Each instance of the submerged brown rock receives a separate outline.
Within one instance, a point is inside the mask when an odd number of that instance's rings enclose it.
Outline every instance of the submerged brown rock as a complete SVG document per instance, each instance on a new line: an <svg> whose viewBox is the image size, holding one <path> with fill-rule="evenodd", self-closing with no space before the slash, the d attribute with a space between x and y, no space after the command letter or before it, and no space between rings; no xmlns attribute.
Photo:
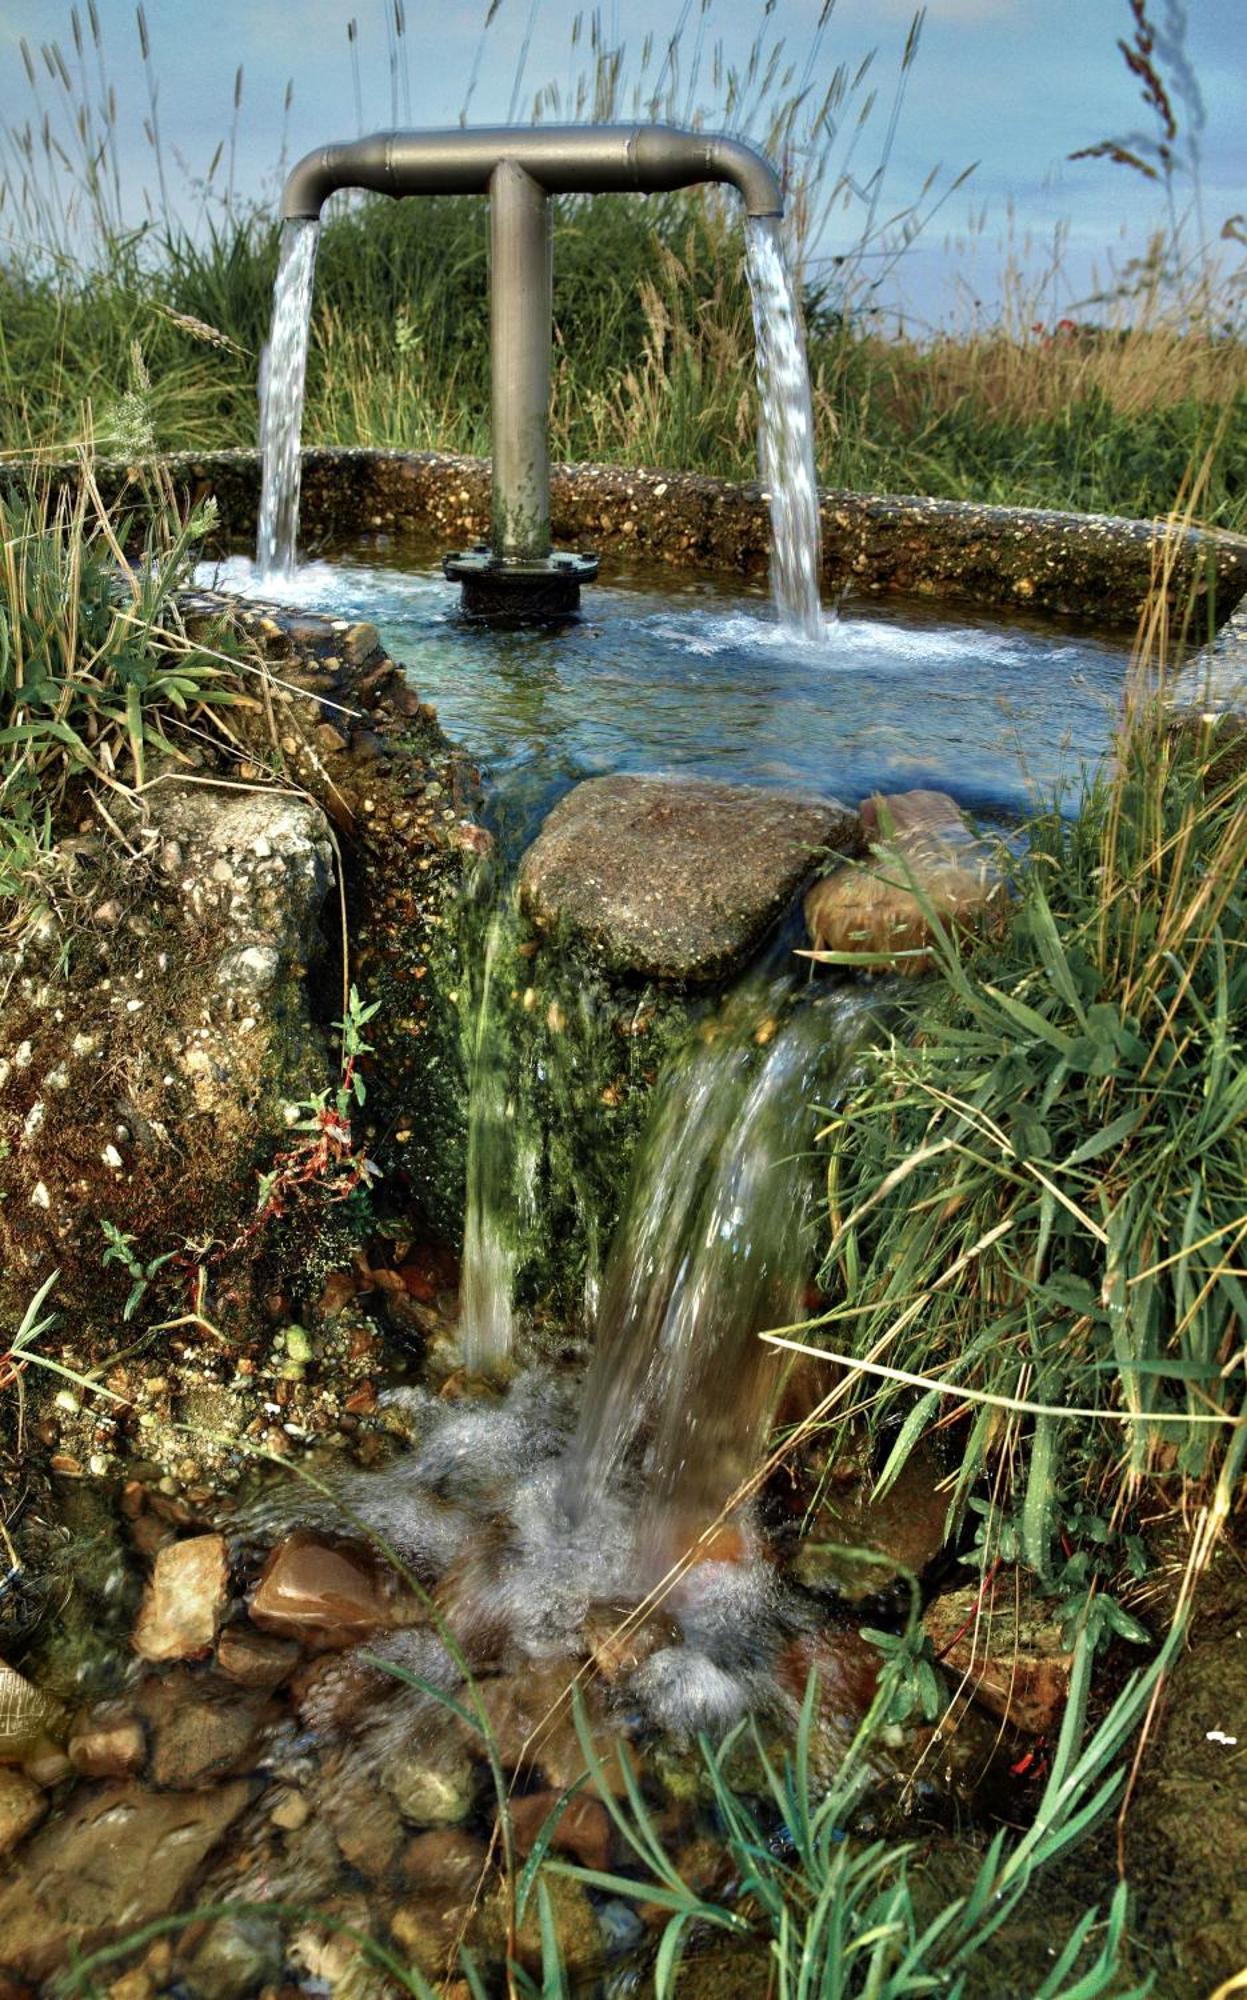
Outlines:
<svg viewBox="0 0 1247 2000"><path fill-rule="evenodd" d="M987 845L972 832L952 797L938 791L917 790L902 794L876 795L862 804L862 821L871 842L871 863L864 866L843 865L814 885L804 899L807 925L814 951L870 956L876 970L890 970L913 978L934 968L933 942L939 928L954 939L990 928L1003 914L1005 890Z"/></svg>
<svg viewBox="0 0 1247 2000"><path fill-rule="evenodd" d="M417 1601L401 1596L397 1579L365 1552L324 1542L300 1530L279 1543L267 1560L250 1603L251 1620L267 1632L320 1649L339 1650L366 1639L384 1628L415 1622L421 1613Z"/></svg>
<svg viewBox="0 0 1247 2000"><path fill-rule="evenodd" d="M538 930L566 932L613 972L702 984L724 978L743 965L829 852L855 852L861 843L858 817L833 799L689 777L619 774L580 783L551 813L520 867L520 891L523 908Z"/></svg>
<svg viewBox="0 0 1247 2000"><path fill-rule="evenodd" d="M207 1856L247 1803L250 1787L241 1780L206 1793L148 1792L136 1785L115 1785L88 1792L35 1837L0 1887L0 1967L38 1979L63 1964L71 1947L86 1948L174 1910Z"/></svg>

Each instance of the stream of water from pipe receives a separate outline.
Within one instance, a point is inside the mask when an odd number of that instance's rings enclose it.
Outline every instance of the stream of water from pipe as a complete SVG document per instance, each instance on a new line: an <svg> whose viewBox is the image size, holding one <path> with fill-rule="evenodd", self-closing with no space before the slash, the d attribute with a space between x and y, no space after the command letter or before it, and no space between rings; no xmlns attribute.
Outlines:
<svg viewBox="0 0 1247 2000"><path fill-rule="evenodd" d="M301 434L314 272L320 229L316 220L298 219L283 223L269 344L261 372L261 433L262 474L257 539L257 568L261 578L289 577L296 567L301 479Z"/></svg>
<svg viewBox="0 0 1247 2000"><path fill-rule="evenodd" d="M514 920L506 901L498 901L490 914L473 989L469 994L466 1063L468 1083L467 1181L460 1296L460 1341L463 1360L470 1373L492 1379L504 1378L510 1364L514 1339L513 1292L516 1268L516 1244L522 1225L528 1179L520 1153L526 1152L515 1124L514 1051L505 1032L505 999L501 1005L496 989L498 961Z"/></svg>
<svg viewBox="0 0 1247 2000"><path fill-rule="evenodd" d="M746 266L753 304L759 404L759 470L767 492L772 528L772 593L781 627L807 639L817 638L823 629L819 589L821 561L811 393L799 302L776 217L746 219ZM319 231L318 222L299 218L283 225L271 331L261 389L262 484L257 541L257 569L262 580L291 576L296 566L301 480L301 439L313 282Z"/></svg>
<svg viewBox="0 0 1247 2000"><path fill-rule="evenodd" d="M745 225L746 263L754 320L759 406L759 462L770 510L772 534L771 582L780 624L810 640L819 636L823 626L820 598L821 549L811 388L799 301L783 243L779 218L750 216Z"/></svg>

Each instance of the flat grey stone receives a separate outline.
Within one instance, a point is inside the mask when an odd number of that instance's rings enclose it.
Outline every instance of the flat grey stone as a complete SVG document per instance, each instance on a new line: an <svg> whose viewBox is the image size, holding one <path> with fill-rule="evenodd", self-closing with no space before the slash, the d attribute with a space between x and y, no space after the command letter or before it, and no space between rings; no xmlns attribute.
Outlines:
<svg viewBox="0 0 1247 2000"><path fill-rule="evenodd" d="M539 931L566 930L613 972L701 984L720 980L744 964L779 917L832 852L858 851L863 841L859 817L834 799L688 777L618 774L584 781L556 806L524 858L519 875L522 906Z"/></svg>

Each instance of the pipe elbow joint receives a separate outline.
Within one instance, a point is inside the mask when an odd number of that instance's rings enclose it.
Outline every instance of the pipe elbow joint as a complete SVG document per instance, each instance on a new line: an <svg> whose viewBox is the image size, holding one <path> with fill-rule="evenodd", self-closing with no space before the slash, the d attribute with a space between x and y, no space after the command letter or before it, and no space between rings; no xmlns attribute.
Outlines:
<svg viewBox="0 0 1247 2000"><path fill-rule="evenodd" d="M767 159L742 142L726 137L715 137L710 142L710 161L715 178L735 185L743 198L747 214L754 218L782 218L784 211L783 193L779 177Z"/></svg>
<svg viewBox="0 0 1247 2000"><path fill-rule="evenodd" d="M391 134L381 132L363 141L325 146L307 154L291 169L284 186L281 204L281 220L317 220L325 201L340 189L356 187L375 192L392 193L399 191L393 185Z"/></svg>
<svg viewBox="0 0 1247 2000"><path fill-rule="evenodd" d="M321 148L307 154L291 169L284 184L280 211L282 221L318 219L324 202L338 185L332 157L339 149L331 146Z"/></svg>

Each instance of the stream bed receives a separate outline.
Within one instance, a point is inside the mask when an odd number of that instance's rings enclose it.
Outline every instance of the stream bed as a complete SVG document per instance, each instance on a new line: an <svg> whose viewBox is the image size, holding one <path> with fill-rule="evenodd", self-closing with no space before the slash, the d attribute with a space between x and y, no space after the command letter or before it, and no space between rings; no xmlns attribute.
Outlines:
<svg viewBox="0 0 1247 2000"><path fill-rule="evenodd" d="M52 1689L59 1716L26 1713L29 1820L0 1900L0 1964L17 1966L23 2000L77 1947L106 1955L72 1992L129 2000L390 1996L384 1953L466 2000L453 1965L466 1943L489 1995L504 1993L508 1953L540 1991L544 1944L536 1899L516 1926L504 1882L547 1837L554 1860L548 1907L573 1993L647 1993L665 1915L625 1830L651 1826L693 1893L730 1906L740 1884L723 1801L697 1740L744 1724L726 1773L772 1857L791 1859L795 1829L771 1788L816 1669L809 1739L814 1789L831 1787L879 1685L882 1653L860 1628L904 1629L914 1575L961 1583L935 1457L917 1454L887 1514L871 1512L869 1468L851 1436L731 1501L754 1467L780 1392L756 1371L757 1330L816 1311L817 1124L843 1092L878 983L796 980L772 963L710 1000L646 1080L653 1105L579 1314L524 1313L495 1382L462 1365L468 1274L384 1185L368 1223L308 1255L303 1312L289 1259L249 1347L226 1350L192 1314L170 1343L218 1411L237 1371L266 1397L249 1468L220 1492L202 1462L163 1479L154 1461L117 1485L81 1479L53 1534L66 1575L26 1634L19 1678ZM1063 788L1072 810L1083 770L1107 749L1129 659L1121 643L1035 623L939 617L922 602L848 603L810 637L781 629L762 594L615 570L570 625L520 633L466 625L430 553L375 546L305 566L261 595L377 627L383 644L482 772L504 884L552 805L585 777L658 770L860 801L873 790L940 789L1005 837L1027 807ZM961 1893L997 1827L1029 1817L1044 1767L1017 1733L961 1701L952 1727L916 1712L877 1734L834 1840L911 1839L945 1857ZM680 1996L767 1993L767 1955L743 1929L727 1941L694 1925ZM526 998L522 939L508 934L504 999L568 1057L563 1104L575 1116L575 996ZM502 1227L524 1173L505 1066L488 1146L522 1164L489 1185ZM108 1955L110 1937L199 1903L209 1913ZM1049 1940L1036 1935L1016 1988L988 1970L974 1993L1034 1992ZM156 1408L159 1356L141 1350L123 1386L140 1408ZM281 1418L309 1381L326 1396L316 1440ZM202 584L250 592L252 565L239 559L204 566ZM833 1559L838 1542L875 1548L865 1584ZM1063 1936L1092 1892L1053 1898ZM0 1737L26 1697L0 1683ZM784 1414L790 1423L810 1408L808 1381Z"/></svg>

